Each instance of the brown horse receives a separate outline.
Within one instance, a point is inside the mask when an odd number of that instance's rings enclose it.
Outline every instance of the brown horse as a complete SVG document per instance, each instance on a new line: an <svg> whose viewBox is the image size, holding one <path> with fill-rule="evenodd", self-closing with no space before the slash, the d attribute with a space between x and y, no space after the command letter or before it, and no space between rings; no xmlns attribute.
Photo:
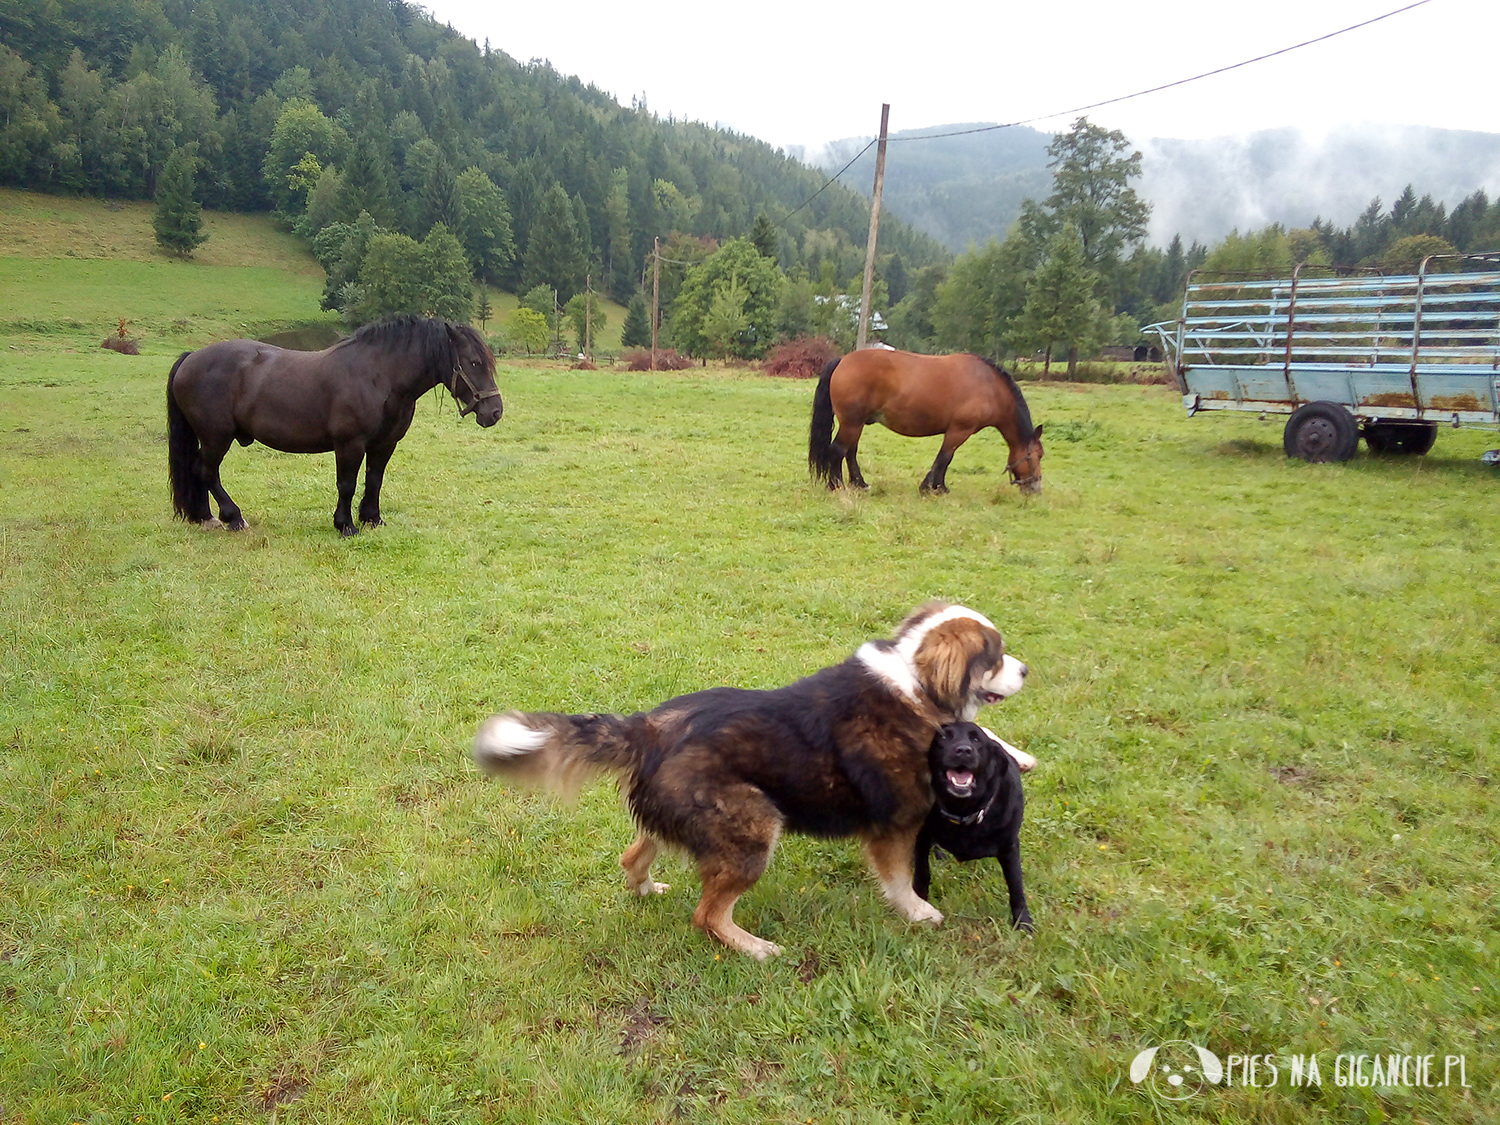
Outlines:
<svg viewBox="0 0 1500 1125"><path fill-rule="evenodd" d="M356 534L350 508L362 460L366 465L366 487L358 511L362 524L381 525L380 491L386 466L413 419L416 399L438 384L446 386L460 404L460 416L474 412L481 427L494 426L504 411L491 350L472 326L404 315L367 326L321 352L289 351L253 340L225 341L180 356L170 371L167 388L169 469L175 513L188 521L240 531L247 523L220 481L219 466L234 440L248 447L254 440L285 453L335 453L338 498L333 522L343 536ZM219 503L219 520L212 518L209 494Z"/></svg>
<svg viewBox="0 0 1500 1125"><path fill-rule="evenodd" d="M1021 390L1007 371L977 356L964 353L933 357L885 349L855 351L829 364L822 372L814 396L808 455L811 472L834 490L842 485L842 463L847 460L850 484L867 489L855 456L863 427L877 421L900 435L912 437L943 435L942 447L921 486L922 492L947 493L945 474L956 450L972 435L990 425L998 429L1009 446L1008 474L1024 493L1041 492L1042 426L1034 426ZM829 440L835 418L838 422L838 434Z"/></svg>

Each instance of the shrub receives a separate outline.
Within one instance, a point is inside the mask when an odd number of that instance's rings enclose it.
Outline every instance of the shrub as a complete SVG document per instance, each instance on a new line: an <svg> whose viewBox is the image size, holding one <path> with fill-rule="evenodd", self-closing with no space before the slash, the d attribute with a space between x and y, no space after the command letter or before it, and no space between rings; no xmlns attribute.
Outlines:
<svg viewBox="0 0 1500 1125"><path fill-rule="evenodd" d="M842 352L826 337L803 337L782 344L773 349L766 361L765 370L769 375L793 378L817 378L828 362L841 358Z"/></svg>
<svg viewBox="0 0 1500 1125"><path fill-rule="evenodd" d="M659 349L656 354L656 370L683 370L695 366L694 359L679 354L673 349ZM620 360L628 371L645 371L651 369L651 349L631 349L621 353Z"/></svg>
<svg viewBox="0 0 1500 1125"><path fill-rule="evenodd" d="M102 340L101 347L127 355L140 355L137 341L128 337L112 336Z"/></svg>

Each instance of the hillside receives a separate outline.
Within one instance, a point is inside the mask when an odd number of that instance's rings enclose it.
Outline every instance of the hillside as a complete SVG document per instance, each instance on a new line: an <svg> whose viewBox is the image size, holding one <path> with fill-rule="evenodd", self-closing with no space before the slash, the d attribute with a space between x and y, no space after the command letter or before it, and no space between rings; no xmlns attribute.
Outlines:
<svg viewBox="0 0 1500 1125"><path fill-rule="evenodd" d="M1292 128L1209 140L1131 139L1143 154L1143 175L1135 187L1154 206L1149 241L1165 246L1176 233L1186 242L1214 243L1235 229L1246 231L1274 223L1305 227L1319 217L1347 227L1377 195L1389 206L1410 183L1418 196L1427 194L1450 208L1475 190L1500 191L1500 134L1369 124L1347 126L1315 138ZM884 204L955 252L1003 236L1025 198L1043 199L1050 188L1045 135L1023 127L929 141L903 140L912 136L974 127L960 124L894 134L888 153ZM834 141L816 159L828 173L840 168L869 138ZM842 179L853 188L868 194L873 177L873 151L862 157Z"/></svg>
<svg viewBox="0 0 1500 1125"><path fill-rule="evenodd" d="M211 237L188 262L169 258L155 244L150 223L152 206L148 203L67 198L0 188L0 351L98 351L101 338L115 333L121 316L145 355L167 355L222 339L246 336L260 338L311 328L300 340L275 341L293 347L321 346L331 333L344 329L336 315L318 308L325 274L299 238L275 228L269 216L205 211L205 229ZM604 353L618 350L625 309L599 296L607 320L595 347ZM518 304L513 295L493 291L490 332L504 325Z"/></svg>
<svg viewBox="0 0 1500 1125"><path fill-rule="evenodd" d="M957 253L1001 236L1018 215L1023 198L1043 198L1051 188L1051 174L1047 168L1049 135L1024 127L927 140L924 135L977 128L974 124L956 124L892 133L888 146L883 206ZM830 174L843 167L870 138L854 138L832 142L815 157L817 165ZM871 190L875 155L873 149L859 159L841 181L866 194Z"/></svg>
<svg viewBox="0 0 1500 1125"><path fill-rule="evenodd" d="M224 338L265 335L310 324L336 324L336 317L319 309L324 273L297 238L274 229L268 216L205 212L205 228L211 236L190 263L166 258L153 243L150 204L64 198L0 189L0 349L98 351L101 338L114 333L122 316L145 354L166 355Z"/></svg>
<svg viewBox="0 0 1500 1125"><path fill-rule="evenodd" d="M196 154L201 201L222 211L281 211L289 224L317 212L308 234L367 209L382 226L419 238L451 211L454 177L472 168L497 187L504 205L490 232L498 248L487 279L514 291L544 279L569 292L591 274L595 285L628 300L656 237L722 240L747 234L762 211L777 224L781 264L817 273L826 260L842 280L861 268L869 205L853 190L836 184L799 209L825 182L825 177L755 138L653 115L644 105L622 106L594 86L465 38L406 0L201 0L191 5L115 0L109 4L0 5L0 68L8 98L0 123L0 185L121 199L148 199L169 154L182 147ZM884 246L915 266L946 259L939 244L895 219L883 231Z"/></svg>

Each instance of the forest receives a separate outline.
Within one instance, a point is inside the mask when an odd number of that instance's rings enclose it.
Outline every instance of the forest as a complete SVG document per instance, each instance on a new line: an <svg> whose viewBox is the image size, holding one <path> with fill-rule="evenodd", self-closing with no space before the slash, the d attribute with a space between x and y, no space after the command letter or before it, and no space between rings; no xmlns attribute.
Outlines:
<svg viewBox="0 0 1500 1125"><path fill-rule="evenodd" d="M630 305L625 344L649 340L646 294L653 248L660 245L664 340L690 354L758 358L777 342L817 334L843 349L852 343L870 207L858 193L756 139L620 104L594 86L465 38L407 0L0 0L0 183L39 191L158 201L158 241L176 254L193 252L197 208L269 212L306 240L328 273L324 304L355 324L395 310L464 317L486 311L488 285L516 293L557 331L561 310L586 287ZM1137 342L1143 324L1171 317L1191 268L1289 270L1294 263L1395 268L1425 253L1500 247L1500 205L1478 191L1451 209L1409 190L1387 211L1378 199L1347 229L1319 219L1309 229L1233 233L1217 247L1144 244L1150 206L1132 187L1142 159L1124 136L1080 119L1048 145L1051 194L1024 202L1012 228L957 256L886 211L873 302L886 343L915 350L970 350L987 355L1089 355L1105 344Z"/></svg>

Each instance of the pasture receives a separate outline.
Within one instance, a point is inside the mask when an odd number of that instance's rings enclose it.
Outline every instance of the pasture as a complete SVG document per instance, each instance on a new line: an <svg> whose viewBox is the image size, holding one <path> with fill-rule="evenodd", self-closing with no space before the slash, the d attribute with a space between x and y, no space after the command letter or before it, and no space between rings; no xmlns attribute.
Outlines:
<svg viewBox="0 0 1500 1125"><path fill-rule="evenodd" d="M861 451L871 494L831 496L806 480L810 386L730 370L658 376L501 366L506 417L486 433L438 394L426 398L385 479L385 527L342 542L331 528L333 459L233 449L223 473L252 526L240 535L202 532L171 520L165 473L163 357L28 348L0 353L0 841L0 1120L28 1122L323 1121L1260 1121L1495 1120L1497 1091L1496 810L1499 481L1476 461L1492 435L1444 430L1429 458L1312 466L1284 459L1278 423L1186 416L1163 387L1025 386L1047 441L1044 495L1025 499L1005 483L1003 441L988 431L961 449L940 500L916 495L936 445L870 429ZM774 687L836 660L936 595L989 613L1033 671L1026 691L980 719L1038 757L1022 842L1037 937L1010 932L998 866L934 863L940 930L906 926L883 903L852 842L788 838L737 916L788 953L763 965L729 954L690 928L697 878L679 859L666 862L669 895L629 900L615 859L633 834L611 786L587 790L575 808L480 780L467 758L474 727L496 708L629 711L714 683ZM1166 1104L1127 1079L1137 1050L1173 1038L1229 1054L1318 1055L1321 1087L1230 1086ZM1468 1087L1336 1087L1336 1054L1465 1055Z"/></svg>

